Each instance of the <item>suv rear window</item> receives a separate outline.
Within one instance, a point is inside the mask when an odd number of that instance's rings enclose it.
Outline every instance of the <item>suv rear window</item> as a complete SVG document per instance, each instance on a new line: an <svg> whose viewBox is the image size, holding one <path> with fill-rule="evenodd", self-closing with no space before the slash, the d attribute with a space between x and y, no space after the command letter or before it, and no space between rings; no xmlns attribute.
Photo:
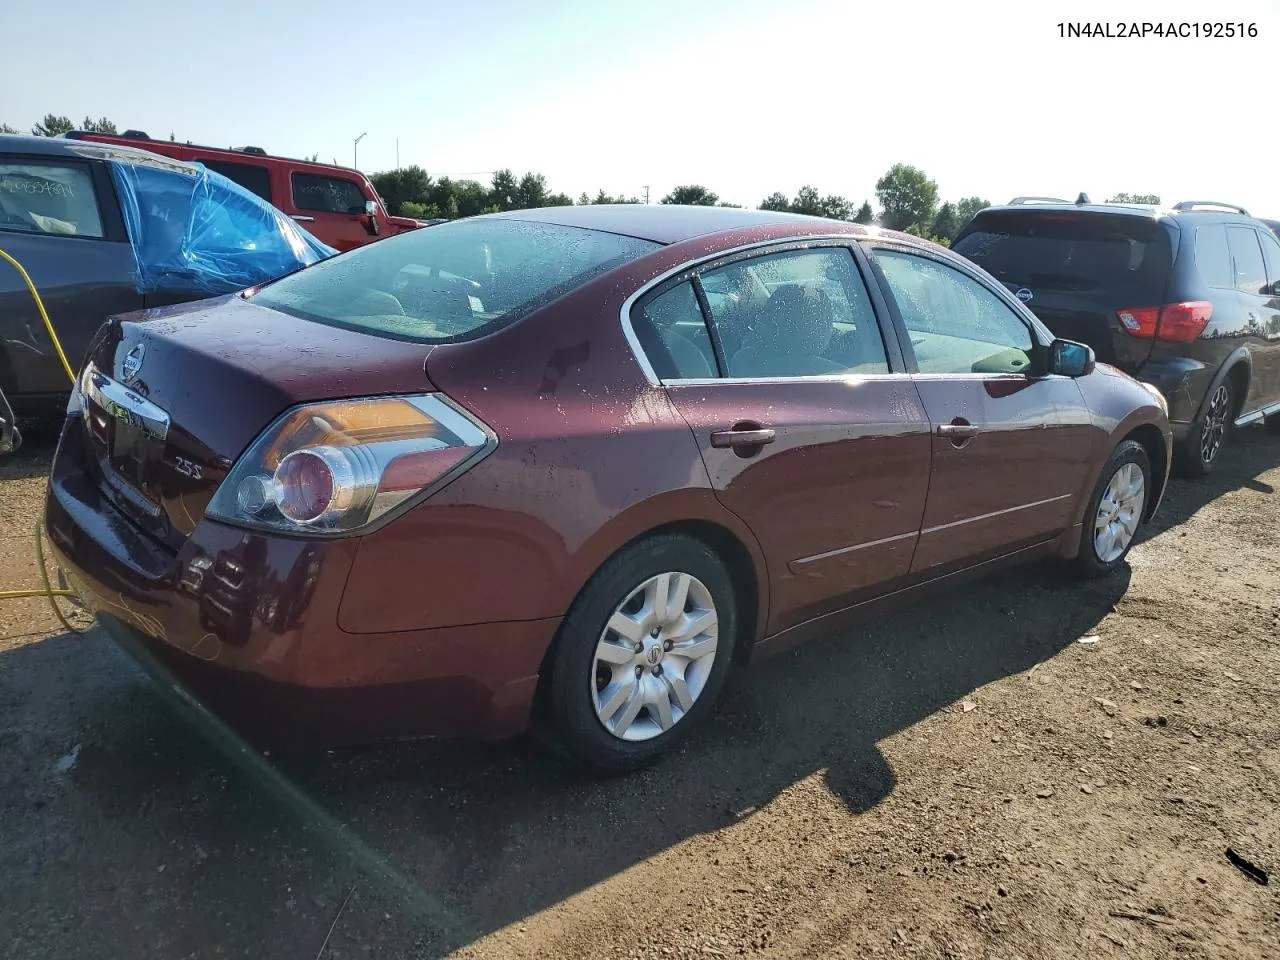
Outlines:
<svg viewBox="0 0 1280 960"><path fill-rule="evenodd" d="M998 213L979 216L952 248L1012 288L1026 286L1037 292L1044 290L1085 293L1106 291L1127 300L1134 295L1161 296L1172 260L1170 242L1164 230L1155 221L1129 216L1048 211L1041 213Z"/></svg>
<svg viewBox="0 0 1280 960"><path fill-rule="evenodd" d="M364 246L286 277L266 287L253 298L256 303L327 324L421 342L447 342L470 339L505 325L613 268L661 248L659 243L594 230L534 222L484 218L443 224Z"/></svg>
<svg viewBox="0 0 1280 960"><path fill-rule="evenodd" d="M272 202L272 196L269 171L265 166L209 159L199 161L209 169L221 174L268 202Z"/></svg>

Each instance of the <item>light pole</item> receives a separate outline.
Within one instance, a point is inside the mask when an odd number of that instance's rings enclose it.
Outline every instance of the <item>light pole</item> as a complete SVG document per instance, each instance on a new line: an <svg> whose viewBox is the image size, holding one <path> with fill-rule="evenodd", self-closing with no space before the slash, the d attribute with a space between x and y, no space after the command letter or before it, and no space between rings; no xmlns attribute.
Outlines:
<svg viewBox="0 0 1280 960"><path fill-rule="evenodd" d="M357 136L353 142L353 168L358 170L358 144L367 134L367 132Z"/></svg>

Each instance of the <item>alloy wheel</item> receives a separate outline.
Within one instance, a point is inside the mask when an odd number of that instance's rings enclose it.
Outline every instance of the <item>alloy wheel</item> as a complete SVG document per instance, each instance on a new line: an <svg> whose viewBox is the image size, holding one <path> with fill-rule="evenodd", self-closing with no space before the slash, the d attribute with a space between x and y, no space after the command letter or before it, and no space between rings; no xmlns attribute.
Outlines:
<svg viewBox="0 0 1280 960"><path fill-rule="evenodd" d="M1213 463L1221 449L1225 436L1229 411L1229 392L1225 383L1219 385L1213 394L1205 414L1200 443L1201 460L1206 464Z"/></svg>
<svg viewBox="0 0 1280 960"><path fill-rule="evenodd" d="M598 720L615 738L631 741L651 740L673 727L687 715L705 687L715 663L719 632L718 614L711 593L701 581L687 573L673 571L655 575L634 588L612 614L597 643L592 667L591 692Z"/></svg>
<svg viewBox="0 0 1280 960"><path fill-rule="evenodd" d="M1145 480L1143 471L1137 463L1123 463L1112 476L1099 502L1094 525L1094 550L1099 562L1110 563L1121 557L1130 545L1137 531L1145 499Z"/></svg>

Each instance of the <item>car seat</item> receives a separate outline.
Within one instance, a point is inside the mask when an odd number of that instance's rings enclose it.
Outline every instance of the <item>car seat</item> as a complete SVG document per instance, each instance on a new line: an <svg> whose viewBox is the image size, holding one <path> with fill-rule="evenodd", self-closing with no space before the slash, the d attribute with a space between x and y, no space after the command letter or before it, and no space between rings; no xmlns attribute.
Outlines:
<svg viewBox="0 0 1280 960"><path fill-rule="evenodd" d="M729 362L729 376L736 377L810 376L844 372L845 367L822 356L829 346L833 333L833 309L824 291L805 288L798 284L778 285L761 308L757 319L752 325L746 344L734 354Z"/></svg>

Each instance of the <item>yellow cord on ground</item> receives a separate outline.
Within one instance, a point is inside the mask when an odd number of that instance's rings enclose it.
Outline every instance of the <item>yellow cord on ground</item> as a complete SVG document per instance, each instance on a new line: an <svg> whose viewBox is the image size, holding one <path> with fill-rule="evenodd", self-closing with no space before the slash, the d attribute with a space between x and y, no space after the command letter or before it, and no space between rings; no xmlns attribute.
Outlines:
<svg viewBox="0 0 1280 960"><path fill-rule="evenodd" d="M63 628L72 633L82 633L83 631L71 625L57 604L56 597L75 597L74 591L66 589L54 589L50 581L44 554L41 525L38 520L35 527L36 549L43 589L6 590L0 592L0 599L11 599L43 596L48 598L51 609ZM38 291L26 270L18 261L1 248L0 256L18 271L32 296L62 365L74 388L76 379Z"/></svg>
<svg viewBox="0 0 1280 960"><path fill-rule="evenodd" d="M17 270L24 281L34 300L60 360L69 379L74 386L76 380L75 375L67 359L42 300L35 286L25 268L14 258L1 248L0 257L7 261Z"/></svg>

